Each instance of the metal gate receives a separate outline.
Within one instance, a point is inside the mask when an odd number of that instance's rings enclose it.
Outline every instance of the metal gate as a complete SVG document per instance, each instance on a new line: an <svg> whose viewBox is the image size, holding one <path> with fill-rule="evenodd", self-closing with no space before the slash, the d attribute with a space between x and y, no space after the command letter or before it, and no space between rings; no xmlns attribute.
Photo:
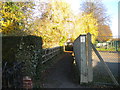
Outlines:
<svg viewBox="0 0 120 90"><path fill-rule="evenodd" d="M93 76L92 63L92 56L91 58L92 54L91 56L92 52L91 54L92 50L90 45L91 41L91 36L89 32L87 35L80 35L74 42L73 47L76 63L77 64L80 74L80 83L86 83L94 81L93 80Z"/></svg>
<svg viewBox="0 0 120 90"><path fill-rule="evenodd" d="M96 80L99 77L104 77L106 76L102 76L105 74L103 73L102 72L101 76L99 76L100 74L97 74L100 73L100 71L104 71L110 78L113 83L113 85L117 85L117 86L119 85L118 82L114 76L114 75L111 71L107 64L104 61L98 50L96 48L91 41L91 35L89 32L88 34L82 35L79 36L74 42L73 47L75 58L76 63L78 67L80 74L79 72L80 76L80 84L85 83L94 82L98 82L94 80ZM98 63L97 63L95 67L95 61L94 59L96 56L99 61L99 63L101 63L101 67L99 67L98 65L98 73L97 73L96 67ZM101 68L102 67L103 70L100 70ZM104 79L103 82L104 84ZM97 81L99 82L99 80Z"/></svg>

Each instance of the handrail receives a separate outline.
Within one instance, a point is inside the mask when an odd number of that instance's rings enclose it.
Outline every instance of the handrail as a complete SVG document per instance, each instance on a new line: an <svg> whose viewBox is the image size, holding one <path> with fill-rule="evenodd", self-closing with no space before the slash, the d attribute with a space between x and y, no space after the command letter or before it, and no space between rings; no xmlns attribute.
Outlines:
<svg viewBox="0 0 120 90"><path fill-rule="evenodd" d="M43 51L42 57L43 59L42 64L43 64L57 55L61 52L61 46L52 48L43 49L42 53Z"/></svg>

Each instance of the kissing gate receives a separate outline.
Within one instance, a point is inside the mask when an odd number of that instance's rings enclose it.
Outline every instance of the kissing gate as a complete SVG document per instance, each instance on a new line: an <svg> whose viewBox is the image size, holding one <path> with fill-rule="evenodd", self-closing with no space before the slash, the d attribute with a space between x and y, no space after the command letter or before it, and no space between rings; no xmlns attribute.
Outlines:
<svg viewBox="0 0 120 90"><path fill-rule="evenodd" d="M73 47L75 58L76 63L78 67L80 75L80 81L81 85L83 83L89 83L93 81L93 75L92 60L92 48L93 50L99 59L100 61L104 66L110 77L114 83L115 85L119 85L117 81L108 67L99 53L91 42L91 35L90 33L86 33L88 34L80 35L74 42Z"/></svg>

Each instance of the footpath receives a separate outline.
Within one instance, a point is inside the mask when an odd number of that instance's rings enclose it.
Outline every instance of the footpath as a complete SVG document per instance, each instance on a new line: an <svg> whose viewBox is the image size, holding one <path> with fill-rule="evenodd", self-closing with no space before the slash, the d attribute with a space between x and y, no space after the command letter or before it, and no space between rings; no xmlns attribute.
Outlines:
<svg viewBox="0 0 120 90"><path fill-rule="evenodd" d="M81 88L81 86L80 86L78 82L78 84L74 83L73 78L73 71L72 66L73 62L73 58L71 54L72 53L66 52L64 56L65 57L63 57L54 65L53 66L53 67L49 69L49 73L46 75L46 79L43 83L43 88Z"/></svg>

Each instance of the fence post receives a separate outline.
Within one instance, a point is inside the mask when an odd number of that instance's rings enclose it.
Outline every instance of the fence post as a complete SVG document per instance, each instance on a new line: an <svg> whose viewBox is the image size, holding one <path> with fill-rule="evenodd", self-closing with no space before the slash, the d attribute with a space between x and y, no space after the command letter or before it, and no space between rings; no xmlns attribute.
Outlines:
<svg viewBox="0 0 120 90"><path fill-rule="evenodd" d="M118 51L118 41L115 41L115 50Z"/></svg>
<svg viewBox="0 0 120 90"><path fill-rule="evenodd" d="M92 82L93 80L93 74L92 61L92 53L91 40L91 34L89 33L87 33L86 43L87 55L88 69L88 82Z"/></svg>

